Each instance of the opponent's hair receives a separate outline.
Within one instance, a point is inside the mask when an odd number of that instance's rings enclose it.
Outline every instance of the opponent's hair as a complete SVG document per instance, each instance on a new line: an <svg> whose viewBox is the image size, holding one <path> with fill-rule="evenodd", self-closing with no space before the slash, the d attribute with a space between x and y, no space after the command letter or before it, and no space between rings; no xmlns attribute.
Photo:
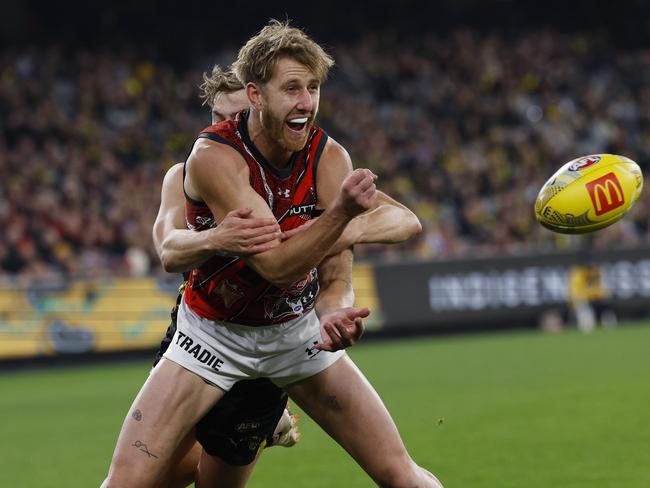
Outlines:
<svg viewBox="0 0 650 488"><path fill-rule="evenodd" d="M201 99L203 100L202 105L208 105L213 108L216 95L221 92L230 93L237 91L244 88L244 86L231 69L226 71L222 69L219 65L215 65L209 75L207 71L203 73L203 83L199 86Z"/></svg>
<svg viewBox="0 0 650 488"><path fill-rule="evenodd" d="M304 65L312 71L319 81L324 82L330 69L334 64L334 60L314 41L300 29L290 26L289 21L281 22L273 19L260 32L249 40L239 51L237 60L232 64L232 69L244 85L250 82L264 84L270 80L279 59L286 57L290 58Z"/></svg>

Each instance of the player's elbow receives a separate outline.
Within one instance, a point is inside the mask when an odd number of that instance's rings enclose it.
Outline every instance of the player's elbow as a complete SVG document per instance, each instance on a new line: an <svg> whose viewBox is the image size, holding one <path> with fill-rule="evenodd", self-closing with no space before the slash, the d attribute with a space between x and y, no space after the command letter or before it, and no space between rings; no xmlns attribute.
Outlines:
<svg viewBox="0 0 650 488"><path fill-rule="evenodd" d="M165 272L170 273L181 273L187 271L186 266L179 258L178 253L174 252L167 248L163 241L163 244L158 252L161 264Z"/></svg>
<svg viewBox="0 0 650 488"><path fill-rule="evenodd" d="M401 231L398 242L402 242L407 240L413 237L418 234L422 231L422 226L417 216L413 212L407 211L401 220Z"/></svg>
<svg viewBox="0 0 650 488"><path fill-rule="evenodd" d="M177 273L183 271L178 264L168 252L162 251L160 254L160 260L163 268L165 272L170 273Z"/></svg>
<svg viewBox="0 0 650 488"><path fill-rule="evenodd" d="M418 234L422 231L422 225L418 217L413 213L411 211L409 217L407 221L407 228L408 238L413 237Z"/></svg>

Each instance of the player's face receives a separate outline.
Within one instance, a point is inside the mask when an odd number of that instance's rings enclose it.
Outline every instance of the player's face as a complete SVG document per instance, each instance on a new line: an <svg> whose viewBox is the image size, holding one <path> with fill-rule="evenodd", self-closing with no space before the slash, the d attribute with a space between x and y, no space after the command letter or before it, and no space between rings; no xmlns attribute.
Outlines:
<svg viewBox="0 0 650 488"><path fill-rule="evenodd" d="M234 92L221 92L216 95L212 109L212 123L214 124L226 120L234 119L237 113L249 107L250 103L246 95L246 91L243 88Z"/></svg>
<svg viewBox="0 0 650 488"><path fill-rule="evenodd" d="M320 91L320 82L306 66L290 58L283 58L278 61L272 78L266 83L261 91L261 121L263 129L271 139L275 141L283 148L292 152L301 150L305 145L318 110Z"/></svg>

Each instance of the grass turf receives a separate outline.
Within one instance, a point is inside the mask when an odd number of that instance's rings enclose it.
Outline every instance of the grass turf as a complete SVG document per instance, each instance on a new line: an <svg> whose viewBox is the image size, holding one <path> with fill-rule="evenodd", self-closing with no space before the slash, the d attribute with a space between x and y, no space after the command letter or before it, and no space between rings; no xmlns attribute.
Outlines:
<svg viewBox="0 0 650 488"><path fill-rule="evenodd" d="M650 326L636 325L584 335L573 332L551 335L527 332L474 336L425 338L358 345L349 352L380 393L394 417L412 456L439 476L447 488L546 488L554 485L564 488L605 487L647 488L650 484ZM105 475L122 419L148 371L148 361L128 364L1 374L0 379L0 487L98 487ZM264 453L249 484L252 488L293 486L350 488L374 486L366 476L332 440L303 415L301 421L302 441L292 449L273 448ZM362 410L356 421L365 422Z"/></svg>

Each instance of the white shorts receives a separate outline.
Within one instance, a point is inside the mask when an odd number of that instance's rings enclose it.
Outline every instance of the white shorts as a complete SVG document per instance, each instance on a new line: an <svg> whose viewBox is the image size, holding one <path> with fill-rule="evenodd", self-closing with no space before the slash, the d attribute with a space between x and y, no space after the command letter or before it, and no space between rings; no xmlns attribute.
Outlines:
<svg viewBox="0 0 650 488"><path fill-rule="evenodd" d="M193 312L183 300L180 305L177 318L177 328L170 345L163 356L200 376L206 381L228 391L237 381L265 377L282 387L314 375L326 369L344 355L344 351L331 352L314 349L314 345L322 341L319 320L314 310L289 322L268 326L254 327L206 319Z"/></svg>

